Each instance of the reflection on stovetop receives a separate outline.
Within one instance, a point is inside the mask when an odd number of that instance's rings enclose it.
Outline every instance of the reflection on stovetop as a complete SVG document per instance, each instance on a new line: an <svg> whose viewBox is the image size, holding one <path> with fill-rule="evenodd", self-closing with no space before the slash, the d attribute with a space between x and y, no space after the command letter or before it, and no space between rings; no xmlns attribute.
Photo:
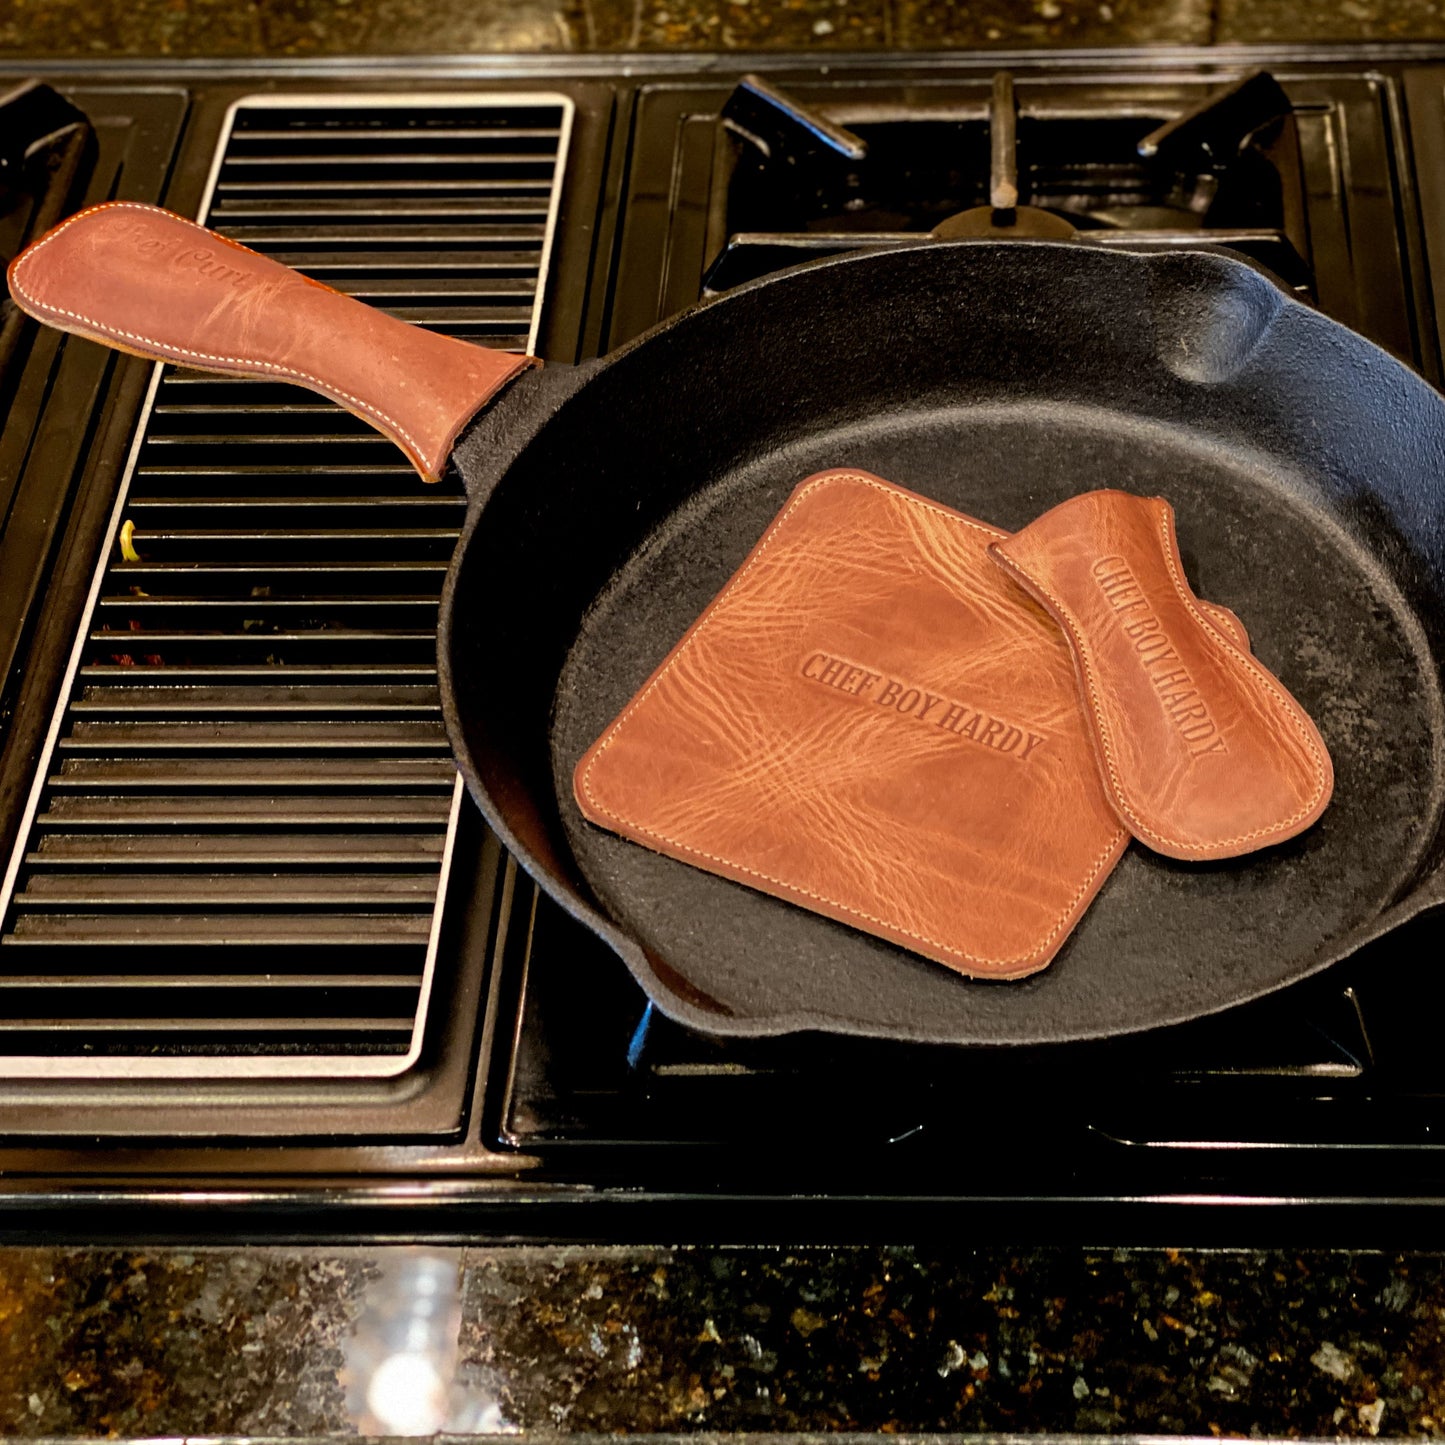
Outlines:
<svg viewBox="0 0 1445 1445"><path fill-rule="evenodd" d="M65 216L70 201L87 176L96 148L95 132L85 114L50 86L30 80L0 96L0 263L8 264L24 247ZM12 366L25 326L25 317L11 306L0 320L0 416L8 412L13 382Z"/></svg>

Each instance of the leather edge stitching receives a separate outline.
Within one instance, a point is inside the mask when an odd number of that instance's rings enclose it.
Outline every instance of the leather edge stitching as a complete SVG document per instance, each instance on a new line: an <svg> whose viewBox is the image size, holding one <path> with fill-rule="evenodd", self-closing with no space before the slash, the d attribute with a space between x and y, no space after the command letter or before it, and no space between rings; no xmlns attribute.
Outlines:
<svg viewBox="0 0 1445 1445"><path fill-rule="evenodd" d="M1067 928L1079 905L1088 895L1096 877L1128 833L1121 827L1115 831L1108 844L1092 865L1082 884L1067 904L1062 915L1050 931L1031 952L1004 959L988 958L966 952L896 923L800 886L673 839L615 813L591 800L598 809L635 830L692 856L725 865L729 868L773 884L795 895L821 902L937 949L966 962L999 969L1031 964L1042 966L1051 956L1050 944Z"/></svg>
<svg viewBox="0 0 1445 1445"><path fill-rule="evenodd" d="M118 201L105 203L82 210L37 242L10 269L11 290L33 307L51 317L62 316L81 322L102 334L143 344L176 362L184 357L258 370L311 382L329 395L347 402L377 421L404 444L413 460L427 476L438 476L450 450L438 458L429 458L408 430L377 407L308 372L269 361L200 352L118 328L40 299L23 281L22 273L46 246L78 222L99 212L116 209L137 209L153 215L160 209L140 202ZM183 217L164 212L166 219L201 232L209 238L215 234ZM226 244L263 260L269 259L229 238L218 236ZM478 409L495 392L495 387L478 401ZM528 358L518 358L519 368L526 365ZM466 417L456 429L458 433L466 423ZM502 380L516 374L516 368Z"/></svg>

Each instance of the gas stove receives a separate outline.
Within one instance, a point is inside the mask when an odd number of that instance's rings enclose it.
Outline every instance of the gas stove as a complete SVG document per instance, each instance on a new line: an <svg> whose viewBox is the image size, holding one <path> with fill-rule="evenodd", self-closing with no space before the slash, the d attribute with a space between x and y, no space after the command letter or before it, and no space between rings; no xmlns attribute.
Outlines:
<svg viewBox="0 0 1445 1445"><path fill-rule="evenodd" d="M1126 1239L1276 1234L1378 1243L1430 1228L1444 1185L1445 1080L1426 997L1441 926L1426 919L1311 983L1198 1025L1113 1043L1005 1054L814 1036L719 1041L660 1016L608 949L536 889L498 845L456 783L442 732L431 648L438 591L463 510L459 485L421 494L392 450L344 413L292 389L159 368L18 325L4 323L0 625L6 663L0 825L10 862L0 947L0 1202L16 1227L198 1233L245 1218L258 1229L447 1232L464 1227L609 1238L666 1209L672 1232L855 1232L887 1217ZM1401 47L1397 52L899 57L741 60L595 59L221 72L208 65L49 72L4 117L5 245L13 250L59 215L98 198L156 199L421 325L570 362L613 349L699 298L814 257L964 234L1073 235L1082 244L1158 249L1223 246L1268 271L1281 285L1441 382L1438 303L1445 281L1445 57Z"/></svg>

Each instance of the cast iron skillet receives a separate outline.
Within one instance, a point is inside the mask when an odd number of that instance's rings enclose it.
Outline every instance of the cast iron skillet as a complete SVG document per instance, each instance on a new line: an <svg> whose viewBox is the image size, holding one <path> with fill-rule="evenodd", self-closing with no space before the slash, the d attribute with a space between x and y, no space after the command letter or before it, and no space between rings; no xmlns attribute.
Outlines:
<svg viewBox="0 0 1445 1445"><path fill-rule="evenodd" d="M1303 979L1445 898L1441 829L1445 570L1445 401L1407 368L1360 337L1288 297L1248 265L1214 253L1132 254L1066 243L975 240L826 260L766 279L676 317L603 361L524 374L465 433L453 454L473 501L442 604L439 663L444 705L458 763L487 819L549 895L609 942L664 1012L712 1033L758 1035L808 1029L975 1045L1033 1044L1104 1037L1196 1019ZM582 821L571 796L573 765L724 583L802 477L833 466L857 466L1004 528L1017 528L1069 495L1105 485L1169 499L1195 590L1239 613L1260 656L1316 720L1335 762L1335 798L1318 826L1284 845L1231 862L1190 866L1132 847L1050 969L1018 983L970 982L887 943L625 842Z"/></svg>

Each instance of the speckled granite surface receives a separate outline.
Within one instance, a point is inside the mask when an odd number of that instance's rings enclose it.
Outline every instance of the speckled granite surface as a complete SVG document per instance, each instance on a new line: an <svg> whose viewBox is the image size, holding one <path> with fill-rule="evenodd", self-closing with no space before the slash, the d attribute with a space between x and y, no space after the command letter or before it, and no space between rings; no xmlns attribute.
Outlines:
<svg viewBox="0 0 1445 1445"><path fill-rule="evenodd" d="M1445 1263L1436 1257L1333 1253L1234 1253L864 1249L431 1249L392 1247L369 1250L0 1251L0 1430L10 1436L431 1434L436 1432L961 1431L1421 1437L1445 1435Z"/></svg>
<svg viewBox="0 0 1445 1445"><path fill-rule="evenodd" d="M0 54L129 55L277 55L530 52L547 51L941 48L985 46L1197 44L1281 40L1439 39L1445 36L1445 0L1325 0L1312 6L1297 0L0 0Z"/></svg>

